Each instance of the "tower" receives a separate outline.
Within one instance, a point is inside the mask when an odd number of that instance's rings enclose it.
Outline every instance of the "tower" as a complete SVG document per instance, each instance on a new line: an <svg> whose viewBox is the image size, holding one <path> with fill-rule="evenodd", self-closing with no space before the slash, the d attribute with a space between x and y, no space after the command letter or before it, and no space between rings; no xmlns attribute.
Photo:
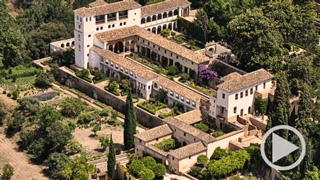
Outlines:
<svg viewBox="0 0 320 180"><path fill-rule="evenodd" d="M84 10L83 13L75 13L75 28L74 32L75 48L75 52L76 66L86 69L89 67L89 53L90 49L93 45L93 41L95 30L96 25L95 24L95 17L91 15L86 15Z"/></svg>

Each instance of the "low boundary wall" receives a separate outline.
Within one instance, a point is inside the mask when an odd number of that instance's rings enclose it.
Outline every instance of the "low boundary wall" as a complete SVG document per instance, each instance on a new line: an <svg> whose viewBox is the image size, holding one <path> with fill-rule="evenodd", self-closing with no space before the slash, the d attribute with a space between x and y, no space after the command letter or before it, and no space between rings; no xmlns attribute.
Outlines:
<svg viewBox="0 0 320 180"><path fill-rule="evenodd" d="M60 71L57 80L61 83L71 88L74 88L79 90L91 97L113 107L116 110L122 113L126 113L124 112L125 110L126 102L118 97L107 91L74 75L73 73L65 69L65 67L59 67ZM149 128L155 127L164 124L164 123L159 117L155 116L144 110L137 107L135 107L139 123Z"/></svg>

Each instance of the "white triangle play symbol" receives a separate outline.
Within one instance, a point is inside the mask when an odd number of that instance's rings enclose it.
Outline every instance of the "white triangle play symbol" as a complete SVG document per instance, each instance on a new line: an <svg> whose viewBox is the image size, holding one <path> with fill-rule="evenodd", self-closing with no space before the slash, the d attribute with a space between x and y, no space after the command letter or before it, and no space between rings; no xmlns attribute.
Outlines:
<svg viewBox="0 0 320 180"><path fill-rule="evenodd" d="M273 163L286 156L296 150L300 148L289 142L276 134L272 133L272 163Z"/></svg>

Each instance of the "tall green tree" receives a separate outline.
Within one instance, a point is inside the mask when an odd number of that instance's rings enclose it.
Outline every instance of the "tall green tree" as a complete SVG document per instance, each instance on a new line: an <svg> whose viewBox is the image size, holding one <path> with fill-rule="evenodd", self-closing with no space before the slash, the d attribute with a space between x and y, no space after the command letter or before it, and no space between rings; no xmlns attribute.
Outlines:
<svg viewBox="0 0 320 180"><path fill-rule="evenodd" d="M253 10L248 10L244 13L240 15L235 17L228 25L227 29L228 39L232 47L233 51L239 60L238 61L239 66L244 69L248 71L252 71L260 68L273 69L277 69L281 66L281 62L283 54L282 46L283 40L281 35L269 19L264 16L262 9L258 8L251 9Z"/></svg>
<svg viewBox="0 0 320 180"><path fill-rule="evenodd" d="M296 128L304 135L308 136L310 131L309 129L312 115L312 105L309 86L305 84L305 85L302 86L302 89L299 104L298 115L298 119L296 124Z"/></svg>
<svg viewBox="0 0 320 180"><path fill-rule="evenodd" d="M137 119L135 108L133 104L131 91L130 91L127 97L126 104L124 128L124 144L126 149L129 149L133 147L134 145L134 134L136 133Z"/></svg>
<svg viewBox="0 0 320 180"><path fill-rule="evenodd" d="M288 121L290 116L290 104L289 100L290 94L290 90L286 72L279 72L277 75L277 87L275 91L274 101L272 103L272 107L269 114L269 118L272 122L272 126L284 125L288 125ZM288 139L288 131L279 131L281 137Z"/></svg>
<svg viewBox="0 0 320 180"><path fill-rule="evenodd" d="M77 157L73 160L65 165L63 169L59 172L61 176L65 179L71 180L72 179L86 180L89 178L89 174L92 174L95 170L95 166L91 164L87 163L87 158L83 156L79 156L81 157Z"/></svg>
<svg viewBox="0 0 320 180"><path fill-rule="evenodd" d="M112 179L115 173L116 158L116 154L115 149L113 142L112 136L111 134L109 147L108 160L107 165L109 179L110 178Z"/></svg>

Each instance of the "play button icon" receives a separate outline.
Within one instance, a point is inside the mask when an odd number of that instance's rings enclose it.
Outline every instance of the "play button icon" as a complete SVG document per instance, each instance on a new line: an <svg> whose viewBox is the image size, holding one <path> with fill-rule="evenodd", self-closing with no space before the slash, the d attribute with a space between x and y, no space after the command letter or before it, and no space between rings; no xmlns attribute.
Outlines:
<svg viewBox="0 0 320 180"><path fill-rule="evenodd" d="M299 165L303 159L306 151L305 147L306 148L304 139L302 135L299 131L292 127L285 125L281 125L272 128L268 131L267 131L262 140L260 148L262 157L267 164L271 167L278 170L282 170L283 171L292 169L298 165ZM272 163L274 163L290 154L291 153L299 149L299 147L283 138L273 132L277 131L278 130L288 130L293 132L299 137L301 144L301 152L300 156L296 162L288 166L279 166ZM265 153L265 143L267 139L272 133L272 162L268 159Z"/></svg>
<svg viewBox="0 0 320 180"><path fill-rule="evenodd" d="M276 134L274 133L272 133L272 163L274 163L280 159L281 159L291 153L298 149L300 148L295 145L282 138Z"/></svg>

